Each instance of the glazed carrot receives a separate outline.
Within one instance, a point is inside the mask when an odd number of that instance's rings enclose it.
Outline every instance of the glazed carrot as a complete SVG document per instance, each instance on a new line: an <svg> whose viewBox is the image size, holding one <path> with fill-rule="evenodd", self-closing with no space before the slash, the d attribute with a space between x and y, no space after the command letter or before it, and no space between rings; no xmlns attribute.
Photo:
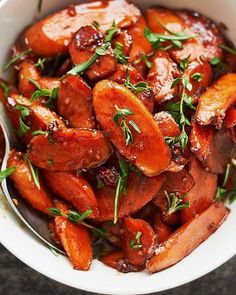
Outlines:
<svg viewBox="0 0 236 295"><path fill-rule="evenodd" d="M136 22L137 18L140 14L139 10L134 5L130 4L123 0L117 1L102 2L98 1L76 5L75 6L75 13L71 14L68 8L57 12L37 22L26 31L25 36L29 48L31 48L36 55L43 56L49 56L54 57L58 54L62 54L68 52L68 46L73 34L83 26L90 25L95 21L100 24L100 29L104 32L111 27L113 20L121 27L127 27Z"/></svg>
<svg viewBox="0 0 236 295"><path fill-rule="evenodd" d="M92 213L88 218L93 218L98 217L99 214L97 206L97 201L91 186L82 176L77 176L74 174L69 172L55 171L50 171L44 170L44 176L47 183L50 188L54 193L63 198L74 206L76 210L82 213L91 208Z"/></svg>
<svg viewBox="0 0 236 295"><path fill-rule="evenodd" d="M97 83L93 90L93 105L97 120L98 120L102 128L109 133L110 139L123 156L134 163L146 176L153 176L159 174L167 168L170 160L170 154L169 149L159 129L152 116L135 95L124 86L108 80L104 80ZM126 119L127 125L131 119L138 126L139 131L135 130L131 127L133 139L133 142L127 144L127 139L122 129L118 126L114 120L114 117L117 113L117 108L122 109L128 109L134 113ZM151 153L153 157L149 157Z"/></svg>
<svg viewBox="0 0 236 295"><path fill-rule="evenodd" d="M61 216L57 216L55 219L56 231L63 246L70 260L73 265L74 269L81 270L85 271L89 269L93 258L91 242L89 236L88 230L84 227L85 226L72 224L69 220Z"/></svg>
<svg viewBox="0 0 236 295"><path fill-rule="evenodd" d="M74 35L70 44L69 49L70 54L72 61L75 65L87 62L90 60L95 53L96 48L104 44L105 36L98 31L92 26L86 26L80 28ZM98 80L103 78L111 74L116 70L117 62L114 53L110 46L104 55L97 57L96 61L87 69L85 70L85 74L89 80Z"/></svg>
<svg viewBox="0 0 236 295"><path fill-rule="evenodd" d="M106 139L100 131L86 129L82 130L70 128L72 129L68 129L55 131L50 133L50 140L44 135L35 136L30 142L28 146L28 154L31 161L37 166L50 170L57 170L70 171L84 168L85 169L89 169L100 165L108 159L111 151L110 146Z"/></svg>
<svg viewBox="0 0 236 295"><path fill-rule="evenodd" d="M8 167L15 167L15 171L10 177L21 196L36 209L44 213L45 214L49 214L49 208L53 207L53 203L51 197L51 195L44 185L43 180L39 176L39 183L40 187L38 188L35 183L30 168L29 163L24 159L24 155L20 152L16 152L15 150L12 150L9 156L8 161Z"/></svg>
<svg viewBox="0 0 236 295"><path fill-rule="evenodd" d="M179 87L178 85L171 87L175 79L180 77L180 72L177 67L177 64L172 60L167 52L162 50L157 50L154 56L151 67L149 73L147 77L147 81L151 82L153 84L153 88L155 95L155 101L158 103L164 103L169 101L178 96L179 91Z"/></svg>
<svg viewBox="0 0 236 295"><path fill-rule="evenodd" d="M80 76L68 75L62 82L60 88L59 88L57 104L58 106L58 111L62 117L69 121L71 127L78 128L94 128L95 124L92 109L92 96L91 89L86 83Z"/></svg>
<svg viewBox="0 0 236 295"><path fill-rule="evenodd" d="M100 256L99 259L102 262L106 265L113 268L118 270L119 271L124 273L141 271L142 269L143 268L139 266L135 266L131 264L130 263L122 251L116 251L103 255Z"/></svg>
<svg viewBox="0 0 236 295"><path fill-rule="evenodd" d="M164 8L151 8L146 10L146 15L147 21L149 28L155 33L171 35L168 31L164 29L162 25L164 25L168 29L174 32L185 32L186 35L194 35L193 32L178 15L175 11ZM205 49L200 41L197 36L183 42L183 49L174 49L168 50L171 56L178 64L182 60L187 58L191 61L205 54Z"/></svg>
<svg viewBox="0 0 236 295"><path fill-rule="evenodd" d="M162 111L163 112L159 112L154 115L154 119L158 125L159 128L161 132L164 137L176 137L180 135L180 130L178 125L174 119L168 112Z"/></svg>
<svg viewBox="0 0 236 295"><path fill-rule="evenodd" d="M156 240L158 244L160 244L166 241L169 237L173 231L173 229L167 224L163 223L161 216L162 215L158 212L157 211L154 217L154 220L153 229L156 235Z"/></svg>
<svg viewBox="0 0 236 295"><path fill-rule="evenodd" d="M116 34L113 38L111 42L112 46L112 48L116 48L117 44L118 43L119 43L123 46L122 49L122 54L127 57L131 54L130 53L132 45L132 37L127 30L122 30Z"/></svg>
<svg viewBox="0 0 236 295"><path fill-rule="evenodd" d="M128 65L124 65L118 64L116 70L113 74L108 77L108 79L120 84L124 84L127 80L127 71L128 69L128 74L130 78L130 82L134 85L140 82L145 82L138 70L132 66ZM151 113L153 112L154 104L154 94L152 90L150 89L146 89L148 90L142 91L143 92L137 94L137 96L143 103Z"/></svg>
<svg viewBox="0 0 236 295"><path fill-rule="evenodd" d="M152 256L156 242L156 236L153 230L149 224L145 221L141 219L134 219L130 217L124 217L124 251L126 256L130 262L134 265L140 265L140 266L144 265L146 260Z"/></svg>
<svg viewBox="0 0 236 295"><path fill-rule="evenodd" d="M127 182L127 189L126 194L123 194L119 199L118 214L118 218L121 218L129 214L132 214L140 209L156 196L156 195L160 189L164 179L163 175L157 176L151 178L139 175L135 172L129 172L129 178ZM114 206L115 188L104 186L104 187L95 191L95 193L98 203L98 207L100 215L98 219L99 221L114 220ZM138 195L142 196L142 198L137 198Z"/></svg>
<svg viewBox="0 0 236 295"><path fill-rule="evenodd" d="M131 62L135 68L139 71L144 78L146 77L148 69L145 63L146 62L142 60L142 56L145 55L145 56L151 53L152 53L152 48L150 44L144 35L144 30L147 26L145 19L141 16L140 16L135 24L128 28L128 32L131 34L132 38L132 47L131 49L129 62Z"/></svg>
<svg viewBox="0 0 236 295"><path fill-rule="evenodd" d="M208 172L204 170L200 163L196 158L192 158L190 164L190 169L189 171L193 178L195 184L191 190L187 194L184 201L189 202L189 208L184 208L180 211L182 224L186 222L196 215L200 213L209 207L209 206L214 200L217 187L217 175Z"/></svg>
<svg viewBox="0 0 236 295"><path fill-rule="evenodd" d="M147 262L146 267L148 271L152 273L157 272L166 268L178 262L188 255L200 244L205 240L223 223L229 212L229 210L221 203L213 203L210 207L200 214L190 220L178 229L171 235L167 241L163 243L160 247L155 250L155 255Z"/></svg>
<svg viewBox="0 0 236 295"><path fill-rule="evenodd" d="M230 73L221 77L212 85L206 90L206 92L201 95L199 101L195 115L195 118L199 124L204 125L214 124L218 127L221 127L224 118L227 110L233 103L236 99L236 73Z"/></svg>
<svg viewBox="0 0 236 295"><path fill-rule="evenodd" d="M223 43L224 43L224 40L222 35L219 29L215 23L214 23L208 18L197 13L197 14L190 11L184 10L185 11L182 10L177 12L179 16L183 19L185 23L193 32L197 34L200 41L203 45L205 49L204 54L205 58L209 61L213 58L216 57L221 58L223 54L222 49L218 46Z"/></svg>
<svg viewBox="0 0 236 295"><path fill-rule="evenodd" d="M236 124L236 109L235 107L231 107L227 110L224 122L224 126L227 128L231 128L235 126Z"/></svg>

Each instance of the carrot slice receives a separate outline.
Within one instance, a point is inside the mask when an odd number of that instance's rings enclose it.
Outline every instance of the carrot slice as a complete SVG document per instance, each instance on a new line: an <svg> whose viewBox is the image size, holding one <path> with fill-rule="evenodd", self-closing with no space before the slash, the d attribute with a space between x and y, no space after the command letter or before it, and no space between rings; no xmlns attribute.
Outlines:
<svg viewBox="0 0 236 295"><path fill-rule="evenodd" d="M189 203L190 207L188 208L184 208L180 211L182 223L186 222L196 215L207 209L214 199L217 187L217 175L208 172L204 170L200 163L196 158L192 158L190 163L190 167L189 171L193 178L195 184L191 190L187 194L184 200Z"/></svg>
<svg viewBox="0 0 236 295"><path fill-rule="evenodd" d="M179 89L178 85L172 87L173 82L176 78L180 77L180 73L177 67L177 64L172 60L167 52L162 50L157 50L154 56L151 68L147 77L147 81L152 82L155 95L155 101L158 103L164 103L174 98L178 95Z"/></svg>
<svg viewBox="0 0 236 295"><path fill-rule="evenodd" d="M135 67L130 66L118 64L116 70L112 75L108 77L108 79L120 84L124 84L126 82L127 78L127 69L130 78L130 82L134 85L140 82L144 82L144 80L141 75ZM137 94L137 96L143 103L151 113L153 112L154 104L154 94L152 90L150 89L146 89L148 90L142 91L143 92Z"/></svg>
<svg viewBox="0 0 236 295"><path fill-rule="evenodd" d="M109 133L110 139L123 156L134 163L146 176L153 176L159 174L166 169L170 160L170 151L157 125L152 116L136 96L124 86L123 86L111 81L105 80L97 83L93 90L93 104L96 117L103 129ZM118 126L114 120L114 117L117 112L116 106L121 109L128 109L134 113L126 119L127 125L132 119L141 131L134 130L134 128L130 126L130 130L132 130L133 142L132 144L127 144L123 130ZM153 157L149 157L151 153Z"/></svg>
<svg viewBox="0 0 236 295"><path fill-rule="evenodd" d="M140 266L144 265L147 259L150 258L153 253L156 242L156 236L151 226L145 221L141 219L134 219L130 217L126 217L124 220L124 251L126 256L130 262L134 265L140 265Z"/></svg>
<svg viewBox="0 0 236 295"><path fill-rule="evenodd" d="M53 192L59 196L63 198L74 206L78 211L82 213L91 208L92 213L88 218L93 218L98 217L99 213L98 214L97 201L93 191L91 187L87 181L81 176L77 176L69 172L55 171L44 171L44 176L48 185Z"/></svg>
<svg viewBox="0 0 236 295"><path fill-rule="evenodd" d="M233 103L236 99L236 73L230 73L221 77L212 85L208 88L206 92L201 95L199 101L195 115L195 118L199 124L203 125L207 125L212 124L218 126L216 127L221 127L224 118L227 110Z"/></svg>
<svg viewBox="0 0 236 295"><path fill-rule="evenodd" d="M13 149L10 153L8 160L8 167L15 167L15 171L10 177L21 196L36 209L44 213L45 214L49 215L48 209L53 207L53 203L51 199L51 195L44 185L43 180L39 177L40 188L37 187L33 179L31 171L29 165L25 159L24 160L24 156L21 152L17 152Z"/></svg>
<svg viewBox="0 0 236 295"><path fill-rule="evenodd" d="M118 214L118 218L121 218L129 214L132 214L140 209L151 200L159 191L164 179L163 175L156 176L151 178L139 175L134 172L130 172L126 187L127 189L126 194L120 196L119 201ZM95 194L98 202L98 206L100 215L98 219L100 221L113 220L114 216L114 207L115 189L109 186L105 186L102 188L96 190ZM140 194L141 198L137 198Z"/></svg>
<svg viewBox="0 0 236 295"><path fill-rule="evenodd" d="M231 128L235 126L236 124L236 109L235 107L231 107L227 110L224 122L224 126L227 128Z"/></svg>
<svg viewBox="0 0 236 295"><path fill-rule="evenodd" d="M178 125L174 119L168 112L162 111L163 112L159 112L154 115L154 119L158 125L163 136L166 137L176 137L180 135L180 130Z"/></svg>
<svg viewBox="0 0 236 295"><path fill-rule="evenodd" d="M68 255L70 260L73 265L74 269L82 270L85 271L89 269L93 258L92 249L91 243L88 231L85 227L81 225L77 225L73 224L67 219L65 217L57 216L55 219L56 231L59 238L65 250Z"/></svg>
<svg viewBox="0 0 236 295"><path fill-rule="evenodd" d="M121 27L127 27L135 23L140 14L140 12L134 5L130 4L123 0L117 1L102 2L98 1L76 5L75 6L75 14L70 13L69 9L65 9L50 15L47 17L37 22L26 31L25 36L28 45L36 55L43 56L49 56L54 57L58 54L62 54L68 52L68 46L73 34L74 33L83 26L90 25L95 21L100 24L100 29L104 32L111 27L113 20Z"/></svg>
<svg viewBox="0 0 236 295"><path fill-rule="evenodd" d="M92 96L91 89L83 79L79 76L68 75L62 82L58 94L58 101L57 101L59 113L66 119L67 119L72 127L77 128L94 128L95 124L93 115L92 110Z"/></svg>
<svg viewBox="0 0 236 295"><path fill-rule="evenodd" d="M229 211L222 202L218 203L214 203L207 209L199 215L193 218L186 223L178 229L171 235L167 241L163 243L160 247L155 250L155 255L147 262L146 267L149 272L154 273L162 270L178 262L191 253L194 249L211 235L224 221L228 215Z"/></svg>
<svg viewBox="0 0 236 295"><path fill-rule="evenodd" d="M157 243L160 244L166 241L169 237L173 231L173 229L167 224L162 221L161 214L158 212L156 212L154 216L154 220L153 229L157 237Z"/></svg>
<svg viewBox="0 0 236 295"><path fill-rule="evenodd" d="M143 268L139 266L135 266L131 264L130 263L122 251L116 251L103 255L100 256L99 259L102 262L106 265L113 268L118 270L119 271L124 273L141 271Z"/></svg>

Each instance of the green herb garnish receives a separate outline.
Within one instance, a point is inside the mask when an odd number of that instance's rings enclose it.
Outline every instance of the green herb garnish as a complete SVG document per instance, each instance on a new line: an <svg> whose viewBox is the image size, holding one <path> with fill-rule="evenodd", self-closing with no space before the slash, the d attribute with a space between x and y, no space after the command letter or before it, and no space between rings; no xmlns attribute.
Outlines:
<svg viewBox="0 0 236 295"><path fill-rule="evenodd" d="M167 191L164 191L167 201L168 205L168 209L167 214L169 215L173 213L181 210L181 209L190 207L190 206L189 202L182 203L185 201L183 200L186 196L186 194L180 197L179 197L174 193L172 193L168 194Z"/></svg>
<svg viewBox="0 0 236 295"><path fill-rule="evenodd" d="M29 116L30 113L28 108L22 105L16 105L15 108L16 109L20 111L19 126L19 128L17 132L18 136L21 137L27 133L30 129L30 127L24 123L25 118Z"/></svg>
<svg viewBox="0 0 236 295"><path fill-rule="evenodd" d="M133 238L130 242L130 248L133 249L139 249L143 247L142 242L141 244L141 239L142 233L143 232L139 231L136 233L135 240Z"/></svg>
<svg viewBox="0 0 236 295"><path fill-rule="evenodd" d="M41 58L43 59L39 58L38 59L37 63L34 64L35 67L41 68L42 72L44 69L44 64L46 60L46 58Z"/></svg>
<svg viewBox="0 0 236 295"><path fill-rule="evenodd" d="M24 158L27 163L28 163L32 177L36 187L39 189L40 189L40 185L38 172L38 168L33 166L31 162L27 156L28 155L24 155Z"/></svg>
<svg viewBox="0 0 236 295"><path fill-rule="evenodd" d="M136 83L137 84L132 84L131 82L128 68L126 68L126 80L124 84L126 87L136 94L136 95L148 90L149 92L150 88L148 86L148 85L145 81Z"/></svg>
<svg viewBox="0 0 236 295"><path fill-rule="evenodd" d="M9 95L10 91L10 90L7 84L2 81L0 81L0 87L3 91L3 94L6 99Z"/></svg>
<svg viewBox="0 0 236 295"><path fill-rule="evenodd" d="M153 56L154 54L154 52L152 52L148 54L142 53L141 52L141 57L137 59L134 61L133 60L133 64L137 64L141 62L142 61L144 61L147 67L148 68L150 69L152 65L152 64L149 60L149 58Z"/></svg>
<svg viewBox="0 0 236 295"><path fill-rule="evenodd" d="M221 47L220 48L225 50L226 51L230 52L231 54L236 55L236 49L233 48L228 46L225 44L221 44L217 47Z"/></svg>
<svg viewBox="0 0 236 295"><path fill-rule="evenodd" d="M118 62L122 64L127 64L127 62L129 58L130 57L128 57L124 55L122 49L123 51L123 44L122 44L118 42L116 42L116 46L114 50L113 50L115 55Z"/></svg>
<svg viewBox="0 0 236 295"><path fill-rule="evenodd" d="M13 174L16 168L14 167L9 167L4 170L0 171L0 181L1 183L4 179Z"/></svg>
<svg viewBox="0 0 236 295"><path fill-rule="evenodd" d="M30 49L28 49L24 51L23 52L16 56L6 64L3 68L3 72L4 72L10 68L12 66L19 60L23 57L27 55L33 50Z"/></svg>
<svg viewBox="0 0 236 295"><path fill-rule="evenodd" d="M191 77L197 81L197 82L201 82L202 81L204 77L203 74L196 72L198 73L194 73Z"/></svg>
<svg viewBox="0 0 236 295"><path fill-rule="evenodd" d="M111 28L106 31L105 42L106 43L110 43L112 40L115 34L120 30L115 21L113 19L113 22Z"/></svg>

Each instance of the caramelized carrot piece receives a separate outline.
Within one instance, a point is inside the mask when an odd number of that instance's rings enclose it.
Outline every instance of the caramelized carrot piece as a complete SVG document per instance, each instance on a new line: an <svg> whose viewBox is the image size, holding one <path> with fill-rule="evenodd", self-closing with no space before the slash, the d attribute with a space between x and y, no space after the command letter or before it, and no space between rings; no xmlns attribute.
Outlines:
<svg viewBox="0 0 236 295"><path fill-rule="evenodd" d="M169 267L170 266L175 264L191 253L194 249L211 235L224 221L228 215L229 211L224 205L225 204L221 203L213 203L210 207L200 214L190 220L178 229L171 235L167 241L163 243L160 247L155 250L155 255L147 262L146 267L149 272L154 273Z"/></svg>
<svg viewBox="0 0 236 295"><path fill-rule="evenodd" d="M130 263L122 251L116 251L103 255L100 256L99 259L102 262L106 265L115 269L119 271L124 273L141 271L143 268L139 266L135 266L131 264Z"/></svg>
<svg viewBox="0 0 236 295"><path fill-rule="evenodd" d="M85 169L89 169L100 165L108 159L111 151L110 146L106 139L100 131L92 130L80 130L71 128L71 129L60 130L50 133L51 142L46 136L42 135L35 136L30 142L28 146L28 154L31 161L37 166L50 170L55 170L70 171L84 168Z"/></svg>
<svg viewBox="0 0 236 295"><path fill-rule="evenodd" d="M58 215L55 219L56 231L61 243L63 246L70 260L73 265L74 269L82 270L85 271L89 269L93 258L92 249L91 243L88 231L84 226L80 225L72 224L67 218Z"/></svg>
<svg viewBox="0 0 236 295"><path fill-rule="evenodd" d="M135 172L130 172L126 187L127 188L127 192L119 198L118 214L118 218L121 218L129 214L132 214L140 209L151 200L157 194L160 189L164 179L163 175L156 176L151 178L139 175ZM100 189L97 189L95 193L98 203L98 207L100 215L98 219L100 221L113 220L114 216L114 205L115 189L109 186L105 186ZM142 198L137 198L138 195L142 196Z"/></svg>
<svg viewBox="0 0 236 295"><path fill-rule="evenodd" d="M132 47L131 49L129 62L131 62L135 68L139 71L144 78L146 77L148 68L147 67L145 63L142 59L142 56L150 54L152 52L152 48L150 44L144 35L144 30L147 26L145 19L141 16L140 15L136 23L135 24L128 28L128 32L131 34L132 38Z"/></svg>
<svg viewBox="0 0 236 295"><path fill-rule="evenodd" d="M154 115L154 119L158 125L163 136L166 137L176 137L180 135L180 130L178 125L174 119L168 112L162 111L163 112L159 112Z"/></svg>
<svg viewBox="0 0 236 295"><path fill-rule="evenodd" d="M130 53L132 45L132 37L127 30L122 30L122 31L117 34L119 35L115 35L112 40L111 42L112 46L112 48L116 48L116 44L119 43L123 46L122 49L122 54L127 57L131 54Z"/></svg>
<svg viewBox="0 0 236 295"><path fill-rule="evenodd" d="M236 99L236 73L230 73L221 77L212 85L206 90L206 92L201 95L199 101L195 115L197 122L202 125L206 125L213 124L217 126L217 127L221 127L224 118L227 110L233 103Z"/></svg>
<svg viewBox="0 0 236 295"><path fill-rule="evenodd" d="M200 163L196 158L192 158L190 163L190 167L189 171L195 183L193 187L187 194L184 201L189 202L189 208L184 208L180 211L182 224L186 222L196 215L207 209L214 199L217 187L217 175L208 172L204 170Z"/></svg>
<svg viewBox="0 0 236 295"><path fill-rule="evenodd" d="M224 126L227 128L231 128L235 126L236 124L236 109L235 107L231 107L227 110L224 122Z"/></svg>
<svg viewBox="0 0 236 295"><path fill-rule="evenodd" d="M99 32L92 26L86 26L80 28L74 35L69 47L69 50L72 61L75 65L90 61L88 60L95 54L95 50L104 43L104 35ZM98 80L103 78L113 73L116 69L117 61L111 47L106 50L106 54L101 56L97 57L96 61L85 71L85 75L87 76L89 80Z"/></svg>
<svg viewBox="0 0 236 295"><path fill-rule="evenodd" d="M186 11L182 11L178 12L178 15L183 19L185 23L193 32L197 34L200 41L203 45L205 49L204 54L205 58L209 61L213 58L216 57L221 58L223 54L222 49L218 46L223 43L224 43L224 39L219 29L215 23L214 23L208 18L197 13L196 13L184 10Z"/></svg>
<svg viewBox="0 0 236 295"><path fill-rule="evenodd" d="M14 149L10 153L8 160L8 167L15 167L15 171L10 177L21 196L36 209L44 213L45 214L49 214L48 208L53 207L53 203L51 199L51 195L44 185L43 180L39 177L40 188L37 187L33 179L31 171L28 162L24 159L24 155L20 152L16 152Z"/></svg>
<svg viewBox="0 0 236 295"><path fill-rule="evenodd" d="M112 75L108 77L108 79L120 84L124 84L125 83L127 79L127 75L126 71L128 70L128 73L130 78L130 82L134 85L140 82L144 82L144 80L138 70L131 66L118 64L116 70ZM151 113L153 112L154 104L154 94L152 90L148 89L138 94L137 95L137 96L143 103Z"/></svg>
<svg viewBox="0 0 236 295"><path fill-rule="evenodd" d="M188 35L194 35L193 32L177 14L175 11L164 8L151 8L146 10L146 14L147 22L150 29L155 33L165 34L170 35L170 33L163 28L162 25L175 32L184 32ZM205 50L203 46L198 37L195 37L183 42L183 49L174 49L168 50L171 56L178 64L182 60L187 58L191 61L205 54Z"/></svg>
<svg viewBox="0 0 236 295"><path fill-rule="evenodd" d="M94 193L89 183L81 176L77 176L74 174L69 172L55 171L50 171L44 170L44 176L48 185L53 192L59 196L63 198L74 206L76 210L82 213L91 208L92 214L88 218L93 218L98 217L99 214L97 206L97 201L95 197Z"/></svg>
<svg viewBox="0 0 236 295"><path fill-rule="evenodd" d="M109 133L111 142L113 143L123 156L130 160L147 176L153 176L159 174L167 168L170 160L170 152L159 129L152 116L136 96L124 86L123 86L111 81L105 80L97 83L93 90L93 105L97 120L98 120L102 128ZM114 117L117 112L116 106L121 109L130 109L134 114L129 116L126 122L133 120L139 128L141 132L138 132L131 127L133 139L133 144L127 144L123 130L118 126L114 120ZM149 157L151 153L153 157Z"/></svg>
<svg viewBox="0 0 236 295"><path fill-rule="evenodd" d="M58 110L61 116L68 120L71 126L75 128L94 128L95 124L93 115L92 110L92 96L91 89L83 79L79 76L68 75L62 82L58 94L58 101L57 99Z"/></svg>
<svg viewBox="0 0 236 295"><path fill-rule="evenodd" d="M100 29L104 32L111 27L113 20L121 27L127 27L135 23L140 14L139 10L134 5L130 4L123 0L117 1L102 2L98 1L76 5L75 6L75 14L71 14L68 9L61 10L37 22L28 29L25 34L25 38L29 48L31 48L36 55L54 57L58 54L62 54L68 52L68 46L73 34L83 26L90 25L95 21L100 24Z"/></svg>
<svg viewBox="0 0 236 295"><path fill-rule="evenodd" d="M150 258L153 253L156 242L156 236L153 230L149 224L145 221L141 219L134 219L130 217L124 217L124 251L126 256L130 262L134 265L140 265L140 266L144 265L147 259Z"/></svg>
<svg viewBox="0 0 236 295"><path fill-rule="evenodd" d="M166 241L169 237L173 231L173 229L167 224L162 222L161 214L158 212L156 212L154 218L154 220L153 229L157 237L156 239L158 244L160 244Z"/></svg>
<svg viewBox="0 0 236 295"><path fill-rule="evenodd" d="M151 82L153 84L153 88L155 95L155 101L158 103L165 103L178 96L179 90L178 85L172 87L173 82L176 78L180 77L180 73L177 67L177 64L172 60L167 52L162 50L157 50L154 56L151 68L147 77L147 81Z"/></svg>

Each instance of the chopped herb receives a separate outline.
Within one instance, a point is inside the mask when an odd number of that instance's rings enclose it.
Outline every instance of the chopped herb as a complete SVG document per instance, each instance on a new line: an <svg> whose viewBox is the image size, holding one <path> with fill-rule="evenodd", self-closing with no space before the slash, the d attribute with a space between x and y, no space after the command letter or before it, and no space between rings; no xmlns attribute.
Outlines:
<svg viewBox="0 0 236 295"><path fill-rule="evenodd" d="M131 82L128 68L126 68L126 80L124 84L126 87L136 94L139 94L143 92L148 90L149 92L150 88L148 86L148 85L145 81L141 82L139 82L136 84L132 84Z"/></svg>
<svg viewBox="0 0 236 295"><path fill-rule="evenodd" d="M115 194L114 207L114 219L113 223L116 224L118 219L118 206L119 198L122 194L126 194L126 185L129 173L129 169L128 165L124 160L120 159L119 161L120 171L119 177L117 185Z"/></svg>
<svg viewBox="0 0 236 295"><path fill-rule="evenodd" d="M171 33L172 35L152 33L149 28L145 28L144 32L144 36L145 36L152 46L154 51L155 51L158 49L163 49L168 50L172 48L176 48L181 49L183 48L182 42L196 37L196 35L195 34L189 35L184 32L180 32L178 33L171 31ZM170 41L170 45L167 46L169 47L163 47L163 43L167 41ZM170 33L170 30L168 30L169 31Z"/></svg>
<svg viewBox="0 0 236 295"><path fill-rule="evenodd" d="M2 81L0 81L0 87L3 91L4 97L7 98L9 96L10 90L7 84Z"/></svg>
<svg viewBox="0 0 236 295"><path fill-rule="evenodd" d="M142 233L143 232L139 231L136 233L135 240L132 239L130 242L130 248L133 249L138 249L143 247L142 242L141 244L141 239Z"/></svg>
<svg viewBox="0 0 236 295"><path fill-rule="evenodd" d="M127 62L129 58L130 57L128 57L124 55L122 49L123 51L123 44L122 44L118 42L116 42L116 46L114 50L113 50L117 60L119 62L122 64L127 64Z"/></svg>
<svg viewBox="0 0 236 295"><path fill-rule="evenodd" d="M230 52L231 54L236 55L236 49L233 48L228 46L225 44L221 44L218 46L226 51Z"/></svg>
<svg viewBox="0 0 236 295"><path fill-rule="evenodd" d="M168 205L168 209L167 214L169 215L173 213L181 210L181 209L190 207L190 206L189 202L187 202L183 203L183 199L187 196L185 195L179 197L174 193L172 193L168 194L166 190L165 193L164 191L167 201Z"/></svg>
<svg viewBox="0 0 236 295"><path fill-rule="evenodd" d="M99 29L100 25L97 21L93 21L92 24L96 29Z"/></svg>
<svg viewBox="0 0 236 295"><path fill-rule="evenodd" d="M220 58L216 57L215 57L211 59L210 63L213 67L217 67L218 69L222 69L226 66L225 65Z"/></svg>
<svg viewBox="0 0 236 295"><path fill-rule="evenodd" d="M179 66L183 71L186 70L190 62L189 57L191 56L190 54L187 58L180 60L180 62Z"/></svg>
<svg viewBox="0 0 236 295"><path fill-rule="evenodd" d="M40 189L40 185L38 172L38 168L33 166L31 162L27 156L26 154L24 157L24 158L28 164L31 172L32 177L36 187L39 189Z"/></svg>
<svg viewBox="0 0 236 295"><path fill-rule="evenodd" d="M46 58L40 59L42 58L38 58L37 64L36 62L34 65L36 67L42 68L40 69L43 70L44 70L44 64L46 60Z"/></svg>
<svg viewBox="0 0 236 295"><path fill-rule="evenodd" d="M42 135L46 135L47 137L48 133L47 131L37 130L32 132L32 136Z"/></svg>
<svg viewBox="0 0 236 295"><path fill-rule="evenodd" d="M113 19L113 22L111 28L106 31L105 42L106 43L110 43L112 40L115 34L120 30L115 21Z"/></svg>
<svg viewBox="0 0 236 295"><path fill-rule="evenodd" d="M6 178L11 175L12 175L16 168L14 167L9 167L4 170L0 171L0 182L1 182Z"/></svg>
<svg viewBox="0 0 236 295"><path fill-rule="evenodd" d="M55 216L62 216L68 219L70 222L80 224L90 229L96 234L100 236L106 236L109 234L107 233L106 233L105 229L101 228L97 228L83 221L85 219L92 214L92 210L90 209L89 209L82 213L80 213L76 211L71 211L70 209L67 213L61 212L63 211L57 208L50 208L48 209L51 214Z"/></svg>
<svg viewBox="0 0 236 295"><path fill-rule="evenodd" d="M126 142L126 145L134 143L133 142L133 136L131 131L125 119L127 117L134 114L131 110L127 109L120 109L116 104L115 107L117 111L113 118L114 121L119 128L120 126L123 131ZM141 131L137 124L132 120L128 121L129 125L133 127L136 132L141 133Z"/></svg>
<svg viewBox="0 0 236 295"><path fill-rule="evenodd" d="M149 58L153 56L154 54L154 52L152 52L148 54L142 53L141 52L141 57L133 62L133 64L137 64L141 62L142 61L144 61L147 67L148 68L150 69L152 64L149 60Z"/></svg>
<svg viewBox="0 0 236 295"><path fill-rule="evenodd" d="M197 81L197 82L201 82L202 81L204 76L202 75L204 74L198 73L194 73L191 77Z"/></svg>
<svg viewBox="0 0 236 295"><path fill-rule="evenodd" d="M19 119L19 128L17 132L18 136L21 137L27 133L30 129L30 127L26 125L23 121L21 117Z"/></svg>
<svg viewBox="0 0 236 295"><path fill-rule="evenodd" d="M30 49L28 49L24 51L23 52L16 56L6 64L3 68L3 72L4 72L10 68L12 66L19 60L23 57L27 55L33 50Z"/></svg>
<svg viewBox="0 0 236 295"><path fill-rule="evenodd" d="M16 109L20 111L20 116L21 114L22 119L24 119L28 116L29 116L30 113L28 108L22 105L16 105L15 108Z"/></svg>

